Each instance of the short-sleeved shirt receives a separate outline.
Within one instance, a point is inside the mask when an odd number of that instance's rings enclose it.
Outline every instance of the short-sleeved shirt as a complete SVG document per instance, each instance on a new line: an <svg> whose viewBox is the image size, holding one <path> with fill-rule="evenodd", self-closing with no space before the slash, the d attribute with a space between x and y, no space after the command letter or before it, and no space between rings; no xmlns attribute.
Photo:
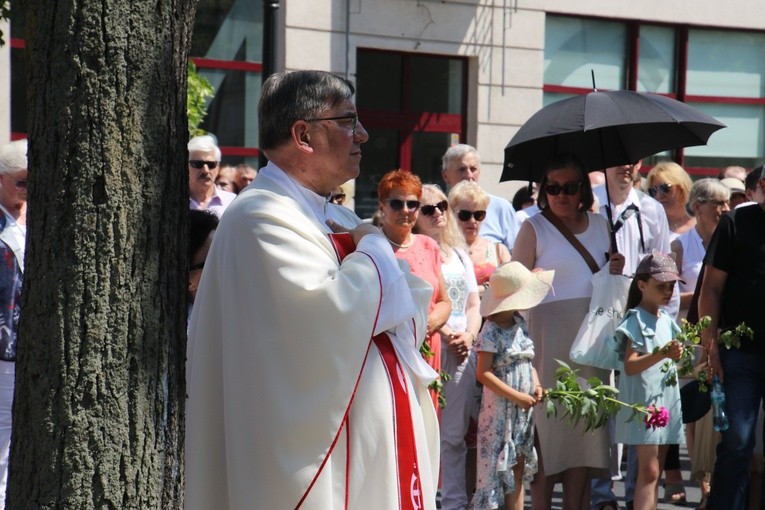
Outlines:
<svg viewBox="0 0 765 510"><path fill-rule="evenodd" d="M765 355L765 212L759 204L736 209L722 217L720 223L715 231L706 254L705 263L727 273L727 277L722 295L719 325L723 329L736 327L739 323L744 322L754 331L754 340L742 339L741 350Z"/></svg>
<svg viewBox="0 0 765 510"><path fill-rule="evenodd" d="M481 226L480 235L487 238L504 244L511 253L518 233L520 228L520 223L516 217L514 208L506 199L493 195L489 194L490 201L486 209L486 216Z"/></svg>

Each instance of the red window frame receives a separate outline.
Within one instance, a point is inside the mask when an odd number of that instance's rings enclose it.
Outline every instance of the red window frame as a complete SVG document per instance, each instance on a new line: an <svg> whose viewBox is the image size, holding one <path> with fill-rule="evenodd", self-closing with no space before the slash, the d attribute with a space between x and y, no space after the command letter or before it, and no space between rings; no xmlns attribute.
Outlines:
<svg viewBox="0 0 765 510"><path fill-rule="evenodd" d="M461 109L464 113L467 109L468 59L459 57L424 53L412 53L365 48L358 48L357 53L381 53L396 54L402 58L402 110L382 110L362 109L358 112L364 126L368 128L395 129L400 133L399 152L400 169L411 171L412 145L412 135L416 132L447 133L458 134L460 142L464 143L466 130L467 116L462 114L434 112L419 112L411 109L411 95L409 85L411 78L411 65L412 57L431 57L443 59L461 58L464 62L463 77L464 86L462 92Z"/></svg>
<svg viewBox="0 0 765 510"><path fill-rule="evenodd" d="M637 90L637 84L639 57L639 38L641 25L663 26L674 28L676 33L676 91L672 93L663 93L662 95L684 102L755 105L765 105L765 97L760 98L746 97L689 95L686 92L689 45L689 33L691 28L725 30L721 27L699 27L688 25L678 25L609 18L571 15L560 15L555 12L556 16L585 19L600 19L615 22L625 23L627 27L627 58L626 75L624 79L628 90ZM684 167L685 158L683 149L675 150L674 161L683 166L689 174L702 177L719 175L720 168L698 167ZM593 91L587 88L543 84L543 92L583 95ZM762 33L761 31L740 29L736 31Z"/></svg>

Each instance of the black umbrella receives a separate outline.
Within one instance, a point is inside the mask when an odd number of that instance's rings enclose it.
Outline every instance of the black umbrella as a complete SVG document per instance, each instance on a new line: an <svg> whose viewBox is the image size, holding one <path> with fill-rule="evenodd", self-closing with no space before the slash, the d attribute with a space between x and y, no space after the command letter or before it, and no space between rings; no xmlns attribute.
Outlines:
<svg viewBox="0 0 765 510"><path fill-rule="evenodd" d="M643 158L666 150L706 144L711 134L726 126L713 118L684 103L660 95L620 90L604 92L595 91L584 95L558 101L539 110L523 125L505 148L504 166L500 181L517 180L540 182L548 158L555 154L570 153L580 158L588 170L603 170L608 167L634 163Z"/></svg>

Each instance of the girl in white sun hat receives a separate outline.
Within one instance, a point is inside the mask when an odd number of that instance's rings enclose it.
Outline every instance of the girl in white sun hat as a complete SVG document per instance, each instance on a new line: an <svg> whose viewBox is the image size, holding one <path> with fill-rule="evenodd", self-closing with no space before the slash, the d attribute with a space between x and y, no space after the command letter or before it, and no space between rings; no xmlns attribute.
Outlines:
<svg viewBox="0 0 765 510"><path fill-rule="evenodd" d="M489 287L483 296L480 308L481 315L487 318L476 343L477 365L476 377L484 386L478 429L477 487L470 507L474 509L523 509L523 479L529 480L537 470L537 454L534 447L532 407L541 401L543 392L536 371L532 366L534 347L525 321L518 312L538 305L551 288L554 271L531 272L519 262L511 262L497 268L490 278Z"/></svg>

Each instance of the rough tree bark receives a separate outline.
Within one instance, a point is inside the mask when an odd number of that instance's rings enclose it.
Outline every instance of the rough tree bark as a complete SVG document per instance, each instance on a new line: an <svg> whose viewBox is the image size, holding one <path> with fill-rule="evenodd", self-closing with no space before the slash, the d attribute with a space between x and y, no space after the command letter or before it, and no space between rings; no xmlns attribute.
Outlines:
<svg viewBox="0 0 765 510"><path fill-rule="evenodd" d="M184 152L188 137L186 115L186 65L196 0L56 0L24 0L15 5L23 8L27 30L29 126L29 201L26 270L17 365L13 434L7 508L20 509L141 509L182 507L184 396L187 177Z"/></svg>

